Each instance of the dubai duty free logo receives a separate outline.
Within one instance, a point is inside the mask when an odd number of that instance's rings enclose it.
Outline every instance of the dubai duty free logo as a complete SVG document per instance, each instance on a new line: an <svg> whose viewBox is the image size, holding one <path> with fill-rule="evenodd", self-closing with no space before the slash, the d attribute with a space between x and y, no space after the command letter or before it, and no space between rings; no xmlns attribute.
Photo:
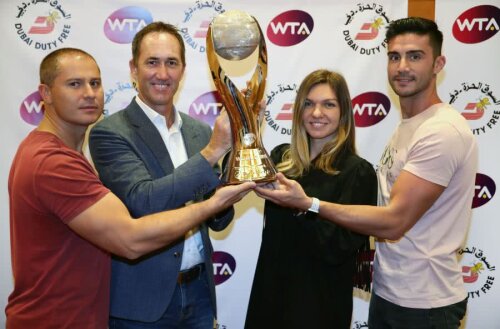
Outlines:
<svg viewBox="0 0 500 329"><path fill-rule="evenodd" d="M136 94L136 90L131 82L116 82L113 86L105 91L104 96L104 108L103 115L106 117L125 108L127 106L128 106L132 99Z"/></svg>
<svg viewBox="0 0 500 329"><path fill-rule="evenodd" d="M489 83L482 82L478 82L465 82L461 83L461 86L455 89L449 94L450 96L448 103L453 105L468 121L474 135L479 135L484 134L493 129L494 129L500 118L500 99L497 98Z"/></svg>
<svg viewBox="0 0 500 329"><path fill-rule="evenodd" d="M194 5L190 6L184 10L184 17L181 24L178 28L181 35L183 37L186 48L191 49L199 53L205 53L206 49L206 36L210 22L217 16L225 12L221 2L211 1L196 1Z"/></svg>
<svg viewBox="0 0 500 329"><path fill-rule="evenodd" d="M297 90L297 84L278 84L278 86L266 94L266 109L264 112L264 119L268 127L275 132L284 135L291 136L291 131L293 115L293 106Z"/></svg>
<svg viewBox="0 0 500 329"><path fill-rule="evenodd" d="M71 26L70 22L71 14L61 4L54 0L50 1L39 1L33 0L20 3L17 6L17 13L14 26L19 39L28 46L37 49L44 51L52 51L66 42L71 32Z"/></svg>
<svg viewBox="0 0 500 329"><path fill-rule="evenodd" d="M461 257L461 264L463 281L468 292L469 301L478 299L491 291L495 282L495 273L496 267L491 262L483 250L475 246L467 246L467 247L459 250L458 253Z"/></svg>
<svg viewBox="0 0 500 329"><path fill-rule="evenodd" d="M387 42L385 38L385 34L382 30L391 22L382 5L375 3L370 3L362 4L360 3L348 13L346 13L347 18L344 24L345 28L342 30L343 36L347 46L357 53L363 55L374 55L382 53L387 46Z"/></svg>

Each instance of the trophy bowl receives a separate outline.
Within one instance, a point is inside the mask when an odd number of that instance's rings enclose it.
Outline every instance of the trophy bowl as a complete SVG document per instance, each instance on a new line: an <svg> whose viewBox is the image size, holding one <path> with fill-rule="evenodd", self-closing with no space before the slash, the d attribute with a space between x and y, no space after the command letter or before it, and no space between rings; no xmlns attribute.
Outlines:
<svg viewBox="0 0 500 329"><path fill-rule="evenodd" d="M267 51L263 34L257 21L247 13L236 10L231 10L223 13L214 18L210 25L207 33L206 50L208 62L214 83L222 99L230 120L233 143L229 159L224 167L223 178L226 184L238 184L245 181L268 182L276 179L276 170L273 163L262 144L259 119L260 103L263 99L267 74ZM231 65L238 66L253 54L258 49L257 64L251 79L247 83L246 90L244 94L236 87L224 70L219 61L219 57L231 61Z"/></svg>
<svg viewBox="0 0 500 329"><path fill-rule="evenodd" d="M236 10L229 10L217 16L212 23L212 36L214 43L214 48L216 53L223 58L230 61L236 61L244 59L251 55L259 45L260 39L260 30L255 20L248 14L244 12Z"/></svg>

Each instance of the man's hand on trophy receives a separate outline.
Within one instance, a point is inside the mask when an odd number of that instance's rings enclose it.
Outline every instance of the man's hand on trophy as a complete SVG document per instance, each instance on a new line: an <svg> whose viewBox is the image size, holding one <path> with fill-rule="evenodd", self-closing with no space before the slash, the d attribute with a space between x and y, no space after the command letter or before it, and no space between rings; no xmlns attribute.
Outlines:
<svg viewBox="0 0 500 329"><path fill-rule="evenodd" d="M217 188L216 193L207 201L214 202L216 209L223 209L227 208L235 203L239 201L251 191L255 188L256 184L255 182L243 182L242 184L234 185L229 185Z"/></svg>
<svg viewBox="0 0 500 329"><path fill-rule="evenodd" d="M211 165L215 165L222 156L228 152L232 145L232 141L231 124L227 112L224 108L218 116L215 121L212 135L210 140L207 146L200 152Z"/></svg>

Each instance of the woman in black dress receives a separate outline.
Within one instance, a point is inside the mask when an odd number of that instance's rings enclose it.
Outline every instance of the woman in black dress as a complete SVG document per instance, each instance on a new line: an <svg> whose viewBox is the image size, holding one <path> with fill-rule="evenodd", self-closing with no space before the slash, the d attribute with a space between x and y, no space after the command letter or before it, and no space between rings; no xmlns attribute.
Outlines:
<svg viewBox="0 0 500 329"><path fill-rule="evenodd" d="M368 237L354 233L320 218L315 212L299 213L293 209L282 207L266 200L264 214L264 226L261 247L256 269L245 325L245 329L293 329L350 328L352 312L352 297L355 274L360 271L356 258L360 251L368 249ZM375 172L371 164L357 155L355 148L355 131L351 100L346 82L340 74L325 70L318 70L309 74L300 85L294 107L291 144L278 145L270 154L280 172L300 183L307 195L326 201L347 204L366 204L375 205L377 200L377 182ZM369 266L364 266L365 278L369 273ZM365 288L369 287L369 282L365 282Z"/></svg>

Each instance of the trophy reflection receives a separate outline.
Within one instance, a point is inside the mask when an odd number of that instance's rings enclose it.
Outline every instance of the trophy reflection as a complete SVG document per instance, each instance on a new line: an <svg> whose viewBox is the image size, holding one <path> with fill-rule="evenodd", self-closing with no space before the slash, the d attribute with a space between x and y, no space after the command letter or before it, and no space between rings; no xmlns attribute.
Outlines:
<svg viewBox="0 0 500 329"><path fill-rule="evenodd" d="M264 36L256 20L245 12L235 10L231 10L219 15L211 22L208 30L206 42L206 49L209 65L214 83L223 101L231 122L233 145L223 177L227 184L238 184L245 181L268 182L275 180L276 170L261 142L259 115L260 108L259 104L263 98L265 88L267 72L267 53ZM244 94L236 87L221 67L218 56L233 63L245 59L253 53L258 48L258 58L257 65Z"/></svg>

